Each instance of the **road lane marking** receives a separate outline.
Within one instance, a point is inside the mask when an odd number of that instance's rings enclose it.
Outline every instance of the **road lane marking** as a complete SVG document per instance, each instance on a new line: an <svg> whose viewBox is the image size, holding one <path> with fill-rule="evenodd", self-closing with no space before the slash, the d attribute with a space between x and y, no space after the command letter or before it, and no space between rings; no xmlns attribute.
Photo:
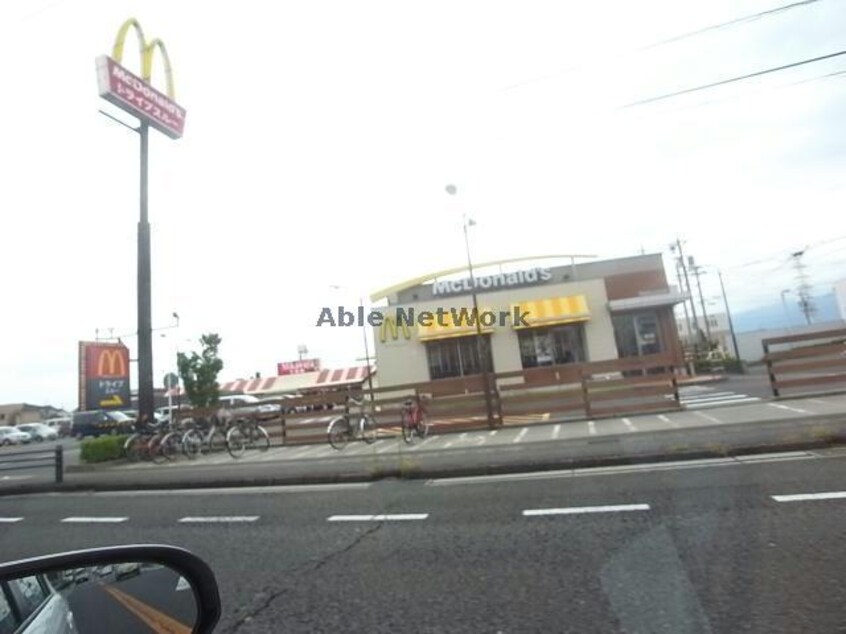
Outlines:
<svg viewBox="0 0 846 634"><path fill-rule="evenodd" d="M817 404L825 405L829 404L827 402L820 399L812 398L810 398L806 401Z"/></svg>
<svg viewBox="0 0 846 634"><path fill-rule="evenodd" d="M721 420L713 416L711 416L702 412L696 411L691 413L692 414L710 422L715 423L722 423Z"/></svg>
<svg viewBox="0 0 846 634"><path fill-rule="evenodd" d="M556 424L553 428L552 435L552 439L558 439L560 432L561 428L561 424Z"/></svg>
<svg viewBox="0 0 846 634"><path fill-rule="evenodd" d="M491 436L493 436L497 434L498 432L498 430L491 430L488 435Z"/></svg>
<svg viewBox="0 0 846 634"><path fill-rule="evenodd" d="M545 509L535 509L525 510L522 512L523 516L536 516L559 515L617 512L644 511L650 510L649 504L628 504L626 505L619 505L580 507L551 508Z"/></svg>
<svg viewBox="0 0 846 634"><path fill-rule="evenodd" d="M662 414L657 416L659 420L668 424L675 428L679 428L680 426L679 422L672 419L665 415Z"/></svg>
<svg viewBox="0 0 846 634"><path fill-rule="evenodd" d="M621 418L622 421L629 431L637 431L637 427L633 424L629 418Z"/></svg>
<svg viewBox="0 0 846 634"><path fill-rule="evenodd" d="M467 432L464 432L460 434L458 438L460 440L464 440L467 438L468 434Z"/></svg>
<svg viewBox="0 0 846 634"><path fill-rule="evenodd" d="M14 523L22 521L25 518L21 517L0 517L0 523Z"/></svg>
<svg viewBox="0 0 846 634"><path fill-rule="evenodd" d="M179 523L225 523L248 522L253 522L258 520L260 516L188 516L178 520Z"/></svg>
<svg viewBox="0 0 846 634"><path fill-rule="evenodd" d="M61 520L64 523L119 523L127 521L129 517L107 517L104 516L100 517L68 517Z"/></svg>
<svg viewBox="0 0 846 634"><path fill-rule="evenodd" d="M512 443L517 443L521 442L523 438L524 438L528 431L528 428L524 427L512 440Z"/></svg>
<svg viewBox="0 0 846 634"><path fill-rule="evenodd" d="M846 491L837 491L833 492L827 492L803 494L779 495L775 495L771 496L775 501L780 502L810 501L815 500L846 499Z"/></svg>
<svg viewBox="0 0 846 634"><path fill-rule="evenodd" d="M591 420L587 422L589 435L594 436L598 435L597 434L596 425L595 426L595 421Z"/></svg>
<svg viewBox="0 0 846 634"><path fill-rule="evenodd" d="M777 403L768 403L772 407L790 411L795 413L806 414L810 413L806 410L800 409Z"/></svg>
<svg viewBox="0 0 846 634"><path fill-rule="evenodd" d="M407 514L389 514L367 515L334 515L329 517L326 521L335 522L360 521L405 521L424 520L428 518L429 513L418 513L414 514L411 513Z"/></svg>
<svg viewBox="0 0 846 634"><path fill-rule="evenodd" d="M155 633L184 634L190 634L192 628L169 616L138 599L126 593L111 585L106 585L101 587L126 609L133 614Z"/></svg>
<svg viewBox="0 0 846 634"><path fill-rule="evenodd" d="M452 447L453 443L453 441L449 441L445 443L443 447L445 449Z"/></svg>

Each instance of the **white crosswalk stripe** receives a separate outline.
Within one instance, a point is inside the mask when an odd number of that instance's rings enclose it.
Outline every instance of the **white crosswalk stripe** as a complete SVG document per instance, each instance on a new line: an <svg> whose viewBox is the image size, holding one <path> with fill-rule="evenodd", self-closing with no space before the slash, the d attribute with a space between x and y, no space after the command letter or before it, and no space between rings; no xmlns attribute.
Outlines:
<svg viewBox="0 0 846 634"><path fill-rule="evenodd" d="M732 391L720 391L714 388L707 388L696 385L697 389L689 388L682 388L680 391L680 401L682 406L688 409L692 409L721 406L757 402L761 400L760 398Z"/></svg>

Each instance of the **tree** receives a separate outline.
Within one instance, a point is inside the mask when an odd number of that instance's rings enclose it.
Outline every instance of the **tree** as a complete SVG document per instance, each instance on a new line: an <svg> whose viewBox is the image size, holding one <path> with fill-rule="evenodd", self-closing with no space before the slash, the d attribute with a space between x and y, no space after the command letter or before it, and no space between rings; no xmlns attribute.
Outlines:
<svg viewBox="0 0 846 634"><path fill-rule="evenodd" d="M190 355L182 353L178 354L178 369L188 398L194 408L203 408L217 405L219 398L219 387L217 381L218 374L223 369L223 362L218 355L221 338L216 333L209 333L199 338L202 348L201 355L191 351Z"/></svg>

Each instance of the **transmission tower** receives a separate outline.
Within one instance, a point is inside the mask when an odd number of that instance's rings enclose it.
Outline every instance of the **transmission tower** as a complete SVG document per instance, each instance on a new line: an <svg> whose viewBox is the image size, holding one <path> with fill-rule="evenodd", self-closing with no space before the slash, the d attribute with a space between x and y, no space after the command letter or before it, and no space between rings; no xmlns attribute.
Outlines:
<svg viewBox="0 0 846 634"><path fill-rule="evenodd" d="M807 249L804 249L791 254L796 275L798 303L801 310L805 317L807 324L811 325L812 319L816 313L816 306L811 295L812 289L806 269L806 265L802 259Z"/></svg>

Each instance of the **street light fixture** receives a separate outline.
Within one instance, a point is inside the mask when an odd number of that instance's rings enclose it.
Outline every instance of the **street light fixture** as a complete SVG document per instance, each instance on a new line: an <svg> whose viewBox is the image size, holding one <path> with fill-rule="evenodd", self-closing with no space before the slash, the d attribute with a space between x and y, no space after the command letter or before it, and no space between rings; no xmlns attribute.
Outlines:
<svg viewBox="0 0 846 634"><path fill-rule="evenodd" d="M490 388L486 349L481 327L480 315L469 241L468 227L475 226L475 221L467 216L466 212L462 212L462 220L466 255L468 264L468 271L470 279L472 306L476 327L476 345L483 385L487 419L489 427L494 427L492 398ZM457 195L457 187L449 183L445 188L447 194L451 196Z"/></svg>

